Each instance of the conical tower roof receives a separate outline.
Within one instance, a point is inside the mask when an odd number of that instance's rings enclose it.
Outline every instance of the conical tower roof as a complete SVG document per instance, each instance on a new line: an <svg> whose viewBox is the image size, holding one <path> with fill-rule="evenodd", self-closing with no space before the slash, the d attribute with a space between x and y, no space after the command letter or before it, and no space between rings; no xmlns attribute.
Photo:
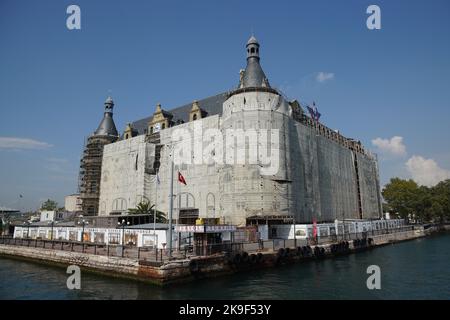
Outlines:
<svg viewBox="0 0 450 320"><path fill-rule="evenodd" d="M248 41L246 45L247 53L247 65L243 75L242 80L240 84L240 88L259 87L270 87L268 80L260 64L259 47L260 47L259 43L256 38L252 35Z"/></svg>
<svg viewBox="0 0 450 320"><path fill-rule="evenodd" d="M94 133L94 135L101 135L118 136L118 132L115 125L113 118L113 111L114 103L111 97L108 97L104 104L105 104L105 109L104 116L97 129Z"/></svg>

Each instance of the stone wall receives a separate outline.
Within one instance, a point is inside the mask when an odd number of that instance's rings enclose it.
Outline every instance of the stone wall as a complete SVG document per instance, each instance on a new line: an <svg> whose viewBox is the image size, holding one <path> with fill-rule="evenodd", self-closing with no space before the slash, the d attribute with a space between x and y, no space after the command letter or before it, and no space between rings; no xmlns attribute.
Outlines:
<svg viewBox="0 0 450 320"><path fill-rule="evenodd" d="M145 142L145 135L132 138L104 146L103 155L99 209L99 215L108 215L112 212L125 212L129 209L134 208L143 200L149 200L150 190L150 186L152 183L152 177L148 172L152 169L155 155L155 145Z"/></svg>

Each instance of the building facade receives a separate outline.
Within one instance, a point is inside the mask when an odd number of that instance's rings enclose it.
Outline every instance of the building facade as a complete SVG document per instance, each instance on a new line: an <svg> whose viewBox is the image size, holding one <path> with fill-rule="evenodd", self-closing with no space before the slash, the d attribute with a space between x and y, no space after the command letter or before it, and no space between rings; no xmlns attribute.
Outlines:
<svg viewBox="0 0 450 320"><path fill-rule="evenodd" d="M64 207L66 211L71 212L78 212L82 211L82 203L81 199L80 194L72 194L65 197L65 205Z"/></svg>
<svg viewBox="0 0 450 320"><path fill-rule="evenodd" d="M159 104L152 116L128 124L121 140L104 145L101 175L98 214L105 215L126 213L128 209L134 208L142 201L148 201L164 212L169 212L171 182L173 178L174 216L179 223L194 218L221 218L223 223L240 225L253 224L273 224L294 221L298 223L331 222L337 219L371 219L381 217L381 202L377 158L364 148L359 141L347 138L305 114L299 101L287 101L279 91L272 88L260 64L260 45L252 35L247 44L247 67L240 75L239 84L235 90L197 101L172 110L166 110ZM176 178L179 171L186 180L186 185L179 183ZM171 175L172 159L175 163L175 174Z"/></svg>

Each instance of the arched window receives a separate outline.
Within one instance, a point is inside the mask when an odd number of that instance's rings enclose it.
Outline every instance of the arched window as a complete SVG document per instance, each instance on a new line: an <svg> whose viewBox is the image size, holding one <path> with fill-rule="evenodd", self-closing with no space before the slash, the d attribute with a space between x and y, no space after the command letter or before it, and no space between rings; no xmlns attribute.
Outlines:
<svg viewBox="0 0 450 320"><path fill-rule="evenodd" d="M181 209L186 208L194 208L195 206L195 201L194 196L190 193L188 193L184 192L186 193L181 193L179 194L179 198L177 201L177 203Z"/></svg>
<svg viewBox="0 0 450 320"><path fill-rule="evenodd" d="M125 139L128 139L129 137L129 135L127 133L125 136Z"/></svg>
<svg viewBox="0 0 450 320"><path fill-rule="evenodd" d="M126 210L127 208L127 204L125 199L121 198L118 198L114 200L112 206L112 211L119 211Z"/></svg>
<svg viewBox="0 0 450 320"><path fill-rule="evenodd" d="M150 133L153 133L153 127L150 127Z"/></svg>
<svg viewBox="0 0 450 320"><path fill-rule="evenodd" d="M197 120L197 114L195 114L194 113L193 118L194 121Z"/></svg>
<svg viewBox="0 0 450 320"><path fill-rule="evenodd" d="M251 53L254 54L255 52L255 48L252 47L251 49Z"/></svg>
<svg viewBox="0 0 450 320"><path fill-rule="evenodd" d="M165 123L162 124L162 129L165 129Z"/></svg>

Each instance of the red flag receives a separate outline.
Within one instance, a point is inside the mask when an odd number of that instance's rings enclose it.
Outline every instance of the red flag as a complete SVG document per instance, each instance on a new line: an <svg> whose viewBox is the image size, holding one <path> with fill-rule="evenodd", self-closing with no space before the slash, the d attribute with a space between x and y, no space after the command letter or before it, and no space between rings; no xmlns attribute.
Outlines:
<svg viewBox="0 0 450 320"><path fill-rule="evenodd" d="M317 223L315 217L313 220L313 238L316 238L317 236Z"/></svg>
<svg viewBox="0 0 450 320"><path fill-rule="evenodd" d="M183 184L186 185L188 184L186 183L185 179L182 174L178 171L178 181Z"/></svg>

